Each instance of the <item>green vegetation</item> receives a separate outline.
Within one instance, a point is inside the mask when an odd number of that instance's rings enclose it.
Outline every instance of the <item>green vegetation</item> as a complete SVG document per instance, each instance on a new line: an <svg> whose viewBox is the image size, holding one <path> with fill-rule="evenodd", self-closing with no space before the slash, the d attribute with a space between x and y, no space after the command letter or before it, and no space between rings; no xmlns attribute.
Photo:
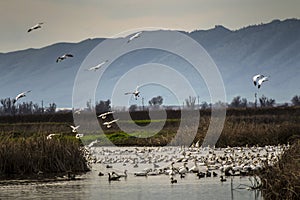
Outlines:
<svg viewBox="0 0 300 200"><path fill-rule="evenodd" d="M59 173L65 173L69 171L81 173L88 170L87 163L81 148L81 143L76 139L69 126L72 120L72 113L58 113L46 115L34 115L6 116L0 117L0 176L4 177L12 174L24 176L38 175L40 171L44 174ZM227 109L227 115L222 133L216 145L218 147L234 146L257 145L261 146L282 144L295 141L300 137L300 107L286 107L284 108L263 108L257 109L251 108L233 108ZM164 126L156 135L153 130L139 131L134 131L127 133L123 131L115 124L109 129L101 125L103 121L99 119L102 131L99 126L99 132L91 132L85 131L84 124L81 125L79 131L85 135L82 139L84 144L88 144L93 141L98 140L98 145L109 145L112 143L118 146L164 146L170 144L173 139L179 135L179 140L184 143L187 138L194 138L194 144L198 141L202 142L210 124L210 110L200 110L200 119L196 137L192 136L189 126L178 134L178 129L180 125L180 111L175 111L167 110L167 120L160 119L160 111L155 111L153 119L149 120L149 113L146 111L139 111L130 113L131 117L137 125L145 126L150 123L162 125ZM120 120L119 123L132 125L133 121ZM50 134L58 134L58 136L50 140L45 139ZM118 117L122 118L122 113L118 113ZM107 120L112 120L110 115Z"/></svg>

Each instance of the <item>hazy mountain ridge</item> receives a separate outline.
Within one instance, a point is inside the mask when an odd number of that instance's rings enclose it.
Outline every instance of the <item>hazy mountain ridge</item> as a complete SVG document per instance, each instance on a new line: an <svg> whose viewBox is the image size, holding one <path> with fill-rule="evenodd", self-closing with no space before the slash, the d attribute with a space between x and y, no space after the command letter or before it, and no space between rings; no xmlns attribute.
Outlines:
<svg viewBox="0 0 300 200"><path fill-rule="evenodd" d="M293 19L283 21L275 20L267 24L255 25L232 31L224 27L219 25L212 29L208 30L197 30L187 34L200 43L208 52L218 66L224 80L226 92L228 97L227 101L231 101L232 97L238 95L252 99L253 93L256 91L251 81L251 77L256 73L261 73L271 76L270 80L264 87L263 91L265 95L276 99L278 102L289 101L293 95L300 93L299 87L300 73L300 20ZM1 71L0 78L0 98L13 97L18 93L30 89L34 91L27 100L31 100L37 102L44 100L46 104L53 102L57 103L59 107L71 107L72 101L71 102L73 83L78 69L80 65L89 52L104 39L88 39L78 43L58 43L39 49L28 49L14 52L4 53L0 53L0 67ZM76 56L60 63L56 63L56 58L65 53L70 53Z"/></svg>

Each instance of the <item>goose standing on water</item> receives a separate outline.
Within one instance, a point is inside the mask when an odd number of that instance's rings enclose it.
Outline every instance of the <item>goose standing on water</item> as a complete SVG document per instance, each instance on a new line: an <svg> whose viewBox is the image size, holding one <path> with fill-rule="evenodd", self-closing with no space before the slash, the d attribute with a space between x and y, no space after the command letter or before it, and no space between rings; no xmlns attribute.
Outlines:
<svg viewBox="0 0 300 200"><path fill-rule="evenodd" d="M173 175L170 179L171 179L171 184L177 183L177 181L178 180L174 179Z"/></svg>
<svg viewBox="0 0 300 200"><path fill-rule="evenodd" d="M108 174L109 178L108 176L108 181L119 181L120 177L116 176L112 176L109 172Z"/></svg>
<svg viewBox="0 0 300 200"><path fill-rule="evenodd" d="M115 175L121 178L125 178L126 179L128 175L127 174L127 170L124 170L124 174L118 174L114 172Z"/></svg>
<svg viewBox="0 0 300 200"><path fill-rule="evenodd" d="M220 181L223 182L227 181L226 178L223 177L223 175L220 176Z"/></svg>
<svg viewBox="0 0 300 200"><path fill-rule="evenodd" d="M198 173L199 171L198 164L197 166L196 160L195 158L194 162L194 166L190 168L190 170L189 171L194 173Z"/></svg>

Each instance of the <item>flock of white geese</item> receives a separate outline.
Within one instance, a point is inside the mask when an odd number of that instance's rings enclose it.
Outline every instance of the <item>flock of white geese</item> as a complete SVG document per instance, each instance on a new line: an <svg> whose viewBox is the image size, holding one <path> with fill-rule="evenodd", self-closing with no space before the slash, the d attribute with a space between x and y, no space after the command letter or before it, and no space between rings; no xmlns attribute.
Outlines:
<svg viewBox="0 0 300 200"><path fill-rule="evenodd" d="M287 145L279 145L277 146L267 146L261 147L257 146L249 147L248 146L242 147L213 148L207 147L204 148L200 147L129 147L88 147L89 154L88 158L90 162L97 166L100 171L98 176L108 176L108 181L119 181L122 177L135 176L133 177L142 176L146 177L151 176L160 176L165 175L170 178L171 184L179 182L178 178L182 179L187 176L194 176L200 179L206 177L217 177L222 181L226 181L226 177L231 176L245 176L253 174L253 172L263 169L266 165L271 166L278 161L283 152L290 147Z"/></svg>

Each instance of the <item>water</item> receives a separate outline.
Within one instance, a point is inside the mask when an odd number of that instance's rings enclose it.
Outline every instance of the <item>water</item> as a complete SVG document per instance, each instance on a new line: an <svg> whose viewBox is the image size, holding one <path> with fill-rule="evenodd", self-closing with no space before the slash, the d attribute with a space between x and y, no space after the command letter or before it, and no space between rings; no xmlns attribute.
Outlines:
<svg viewBox="0 0 300 200"><path fill-rule="evenodd" d="M130 169L127 179L121 177L120 181L108 181L107 172L115 171L122 172L121 165L119 170L115 165L112 169L106 169L105 164L96 163L91 166L93 170L77 178L80 180L39 183L32 183L8 185L0 185L0 199L87 199L115 200L124 199L132 200L163 199L167 200L184 199L192 200L195 199L241 199L245 200L262 199L259 192L243 189L236 189L240 184L251 185L248 177L233 177L233 184L231 187L231 178L227 177L227 182L220 182L219 177L210 177L198 179L196 175L192 173L187 174L183 180L177 174L175 177L179 183L171 184L169 176L165 175L142 177L135 177ZM98 176L99 171L103 172L106 176ZM136 171L141 171L139 167Z"/></svg>
<svg viewBox="0 0 300 200"><path fill-rule="evenodd" d="M23 185L15 185L1 186L0 193L0 199L83 199L103 199L111 200L128 199L132 200L147 199L165 199L167 200L182 199L241 199L245 200L249 199L261 199L254 191L234 189L231 193L231 185L229 177L226 182L220 182L218 178L204 178L199 180L194 174L189 174L183 179L177 177L178 183L176 184L171 184L168 177L164 175L148 177L136 177L130 174L125 181L125 179L116 182L114 181L108 182L107 176L99 177L96 170L83 175L82 180L46 183L35 183ZM233 182L233 188L236 188L241 183L250 185L250 183L247 177L240 178L238 177L234 177Z"/></svg>

